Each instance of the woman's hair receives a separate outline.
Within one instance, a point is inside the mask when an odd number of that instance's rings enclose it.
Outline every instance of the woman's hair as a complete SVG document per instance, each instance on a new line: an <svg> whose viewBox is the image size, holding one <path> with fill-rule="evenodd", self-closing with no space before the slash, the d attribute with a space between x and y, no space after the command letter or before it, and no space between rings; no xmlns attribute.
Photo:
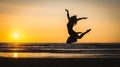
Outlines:
<svg viewBox="0 0 120 67"><path fill-rule="evenodd" d="M76 19L77 21L77 17L78 16L75 15L71 16L70 20L71 18L71 21L75 22L74 23L75 26L77 22Z"/></svg>

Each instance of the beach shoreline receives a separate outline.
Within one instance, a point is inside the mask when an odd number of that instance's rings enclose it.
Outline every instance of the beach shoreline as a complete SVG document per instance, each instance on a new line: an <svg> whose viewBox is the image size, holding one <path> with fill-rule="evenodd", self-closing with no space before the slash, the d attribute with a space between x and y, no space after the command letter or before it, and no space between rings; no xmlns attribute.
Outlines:
<svg viewBox="0 0 120 67"><path fill-rule="evenodd" d="M12 67L69 67L67 66L74 67L81 67L79 66L86 67L109 67L107 66L114 67L119 67L120 65L120 58L10 58L0 57L0 66L5 67L9 67L7 66Z"/></svg>

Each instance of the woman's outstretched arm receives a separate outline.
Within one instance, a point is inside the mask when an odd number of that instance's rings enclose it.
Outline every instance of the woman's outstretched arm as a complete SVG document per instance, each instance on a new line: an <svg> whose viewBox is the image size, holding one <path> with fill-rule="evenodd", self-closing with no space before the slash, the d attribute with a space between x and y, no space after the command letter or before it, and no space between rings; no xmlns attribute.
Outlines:
<svg viewBox="0 0 120 67"><path fill-rule="evenodd" d="M87 17L80 17L82 18L78 18L77 20L87 19Z"/></svg>
<svg viewBox="0 0 120 67"><path fill-rule="evenodd" d="M67 18L70 19L69 12L66 8L65 10L67 13Z"/></svg>

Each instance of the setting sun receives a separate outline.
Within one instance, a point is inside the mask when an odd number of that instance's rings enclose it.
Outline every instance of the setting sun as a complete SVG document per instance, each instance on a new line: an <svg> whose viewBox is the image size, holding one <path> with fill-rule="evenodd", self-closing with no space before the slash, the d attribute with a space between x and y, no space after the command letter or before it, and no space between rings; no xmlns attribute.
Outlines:
<svg viewBox="0 0 120 67"><path fill-rule="evenodd" d="M82 39L78 40L78 43L85 42L109 42L120 42L120 33L119 29L120 21L120 15L119 17L120 11L120 6L119 2L120 0L109 0L111 1L103 0L51 0L16 0L15 2L12 0L0 0L0 24L0 41L3 42L41 42L46 43L50 42L61 43L59 42L65 43L69 35L68 36L67 25L68 21L66 11L65 13L65 9L68 9L69 11L70 16L77 15L77 18L84 17L88 17L88 19L79 21L75 27L74 28L75 31L82 32L86 31L86 30L91 28L92 29L90 33L86 35Z"/></svg>
<svg viewBox="0 0 120 67"><path fill-rule="evenodd" d="M14 33L13 36L16 40L17 39L19 38L19 34L18 33Z"/></svg>

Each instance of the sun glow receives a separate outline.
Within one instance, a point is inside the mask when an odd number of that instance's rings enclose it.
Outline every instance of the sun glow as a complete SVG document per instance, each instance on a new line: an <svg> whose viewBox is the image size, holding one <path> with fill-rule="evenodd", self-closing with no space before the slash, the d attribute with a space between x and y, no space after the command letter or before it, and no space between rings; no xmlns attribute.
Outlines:
<svg viewBox="0 0 120 67"><path fill-rule="evenodd" d="M79 32L83 32L90 28L93 29L81 39L78 40L77 43L86 42L90 42L94 43L99 42L97 43L108 42L119 42L120 44L120 31L118 30L120 25L120 9L117 8L120 8L119 0L110 0L107 4L108 0L58 0L52 0L54 1L48 0L34 0L34 3L33 0L16 0L15 2L12 0L0 0L0 42L12 42L16 43L25 42L33 42L52 43L65 43L67 39L69 36L67 29L67 26L66 26L68 22L67 15L64 9L68 9L70 12L70 16L77 15L78 18L83 17L88 17L88 19L84 20L80 20L74 28L74 30Z"/></svg>
<svg viewBox="0 0 120 67"><path fill-rule="evenodd" d="M17 39L19 38L19 34L18 33L14 33L13 36L16 40Z"/></svg>
<svg viewBox="0 0 120 67"><path fill-rule="evenodd" d="M14 30L16 31L12 30L14 31L10 31L11 33L7 35L9 35L8 42L13 42L17 43L22 42L27 42L29 41L25 38L29 38L27 37L26 36L25 31L19 30Z"/></svg>

